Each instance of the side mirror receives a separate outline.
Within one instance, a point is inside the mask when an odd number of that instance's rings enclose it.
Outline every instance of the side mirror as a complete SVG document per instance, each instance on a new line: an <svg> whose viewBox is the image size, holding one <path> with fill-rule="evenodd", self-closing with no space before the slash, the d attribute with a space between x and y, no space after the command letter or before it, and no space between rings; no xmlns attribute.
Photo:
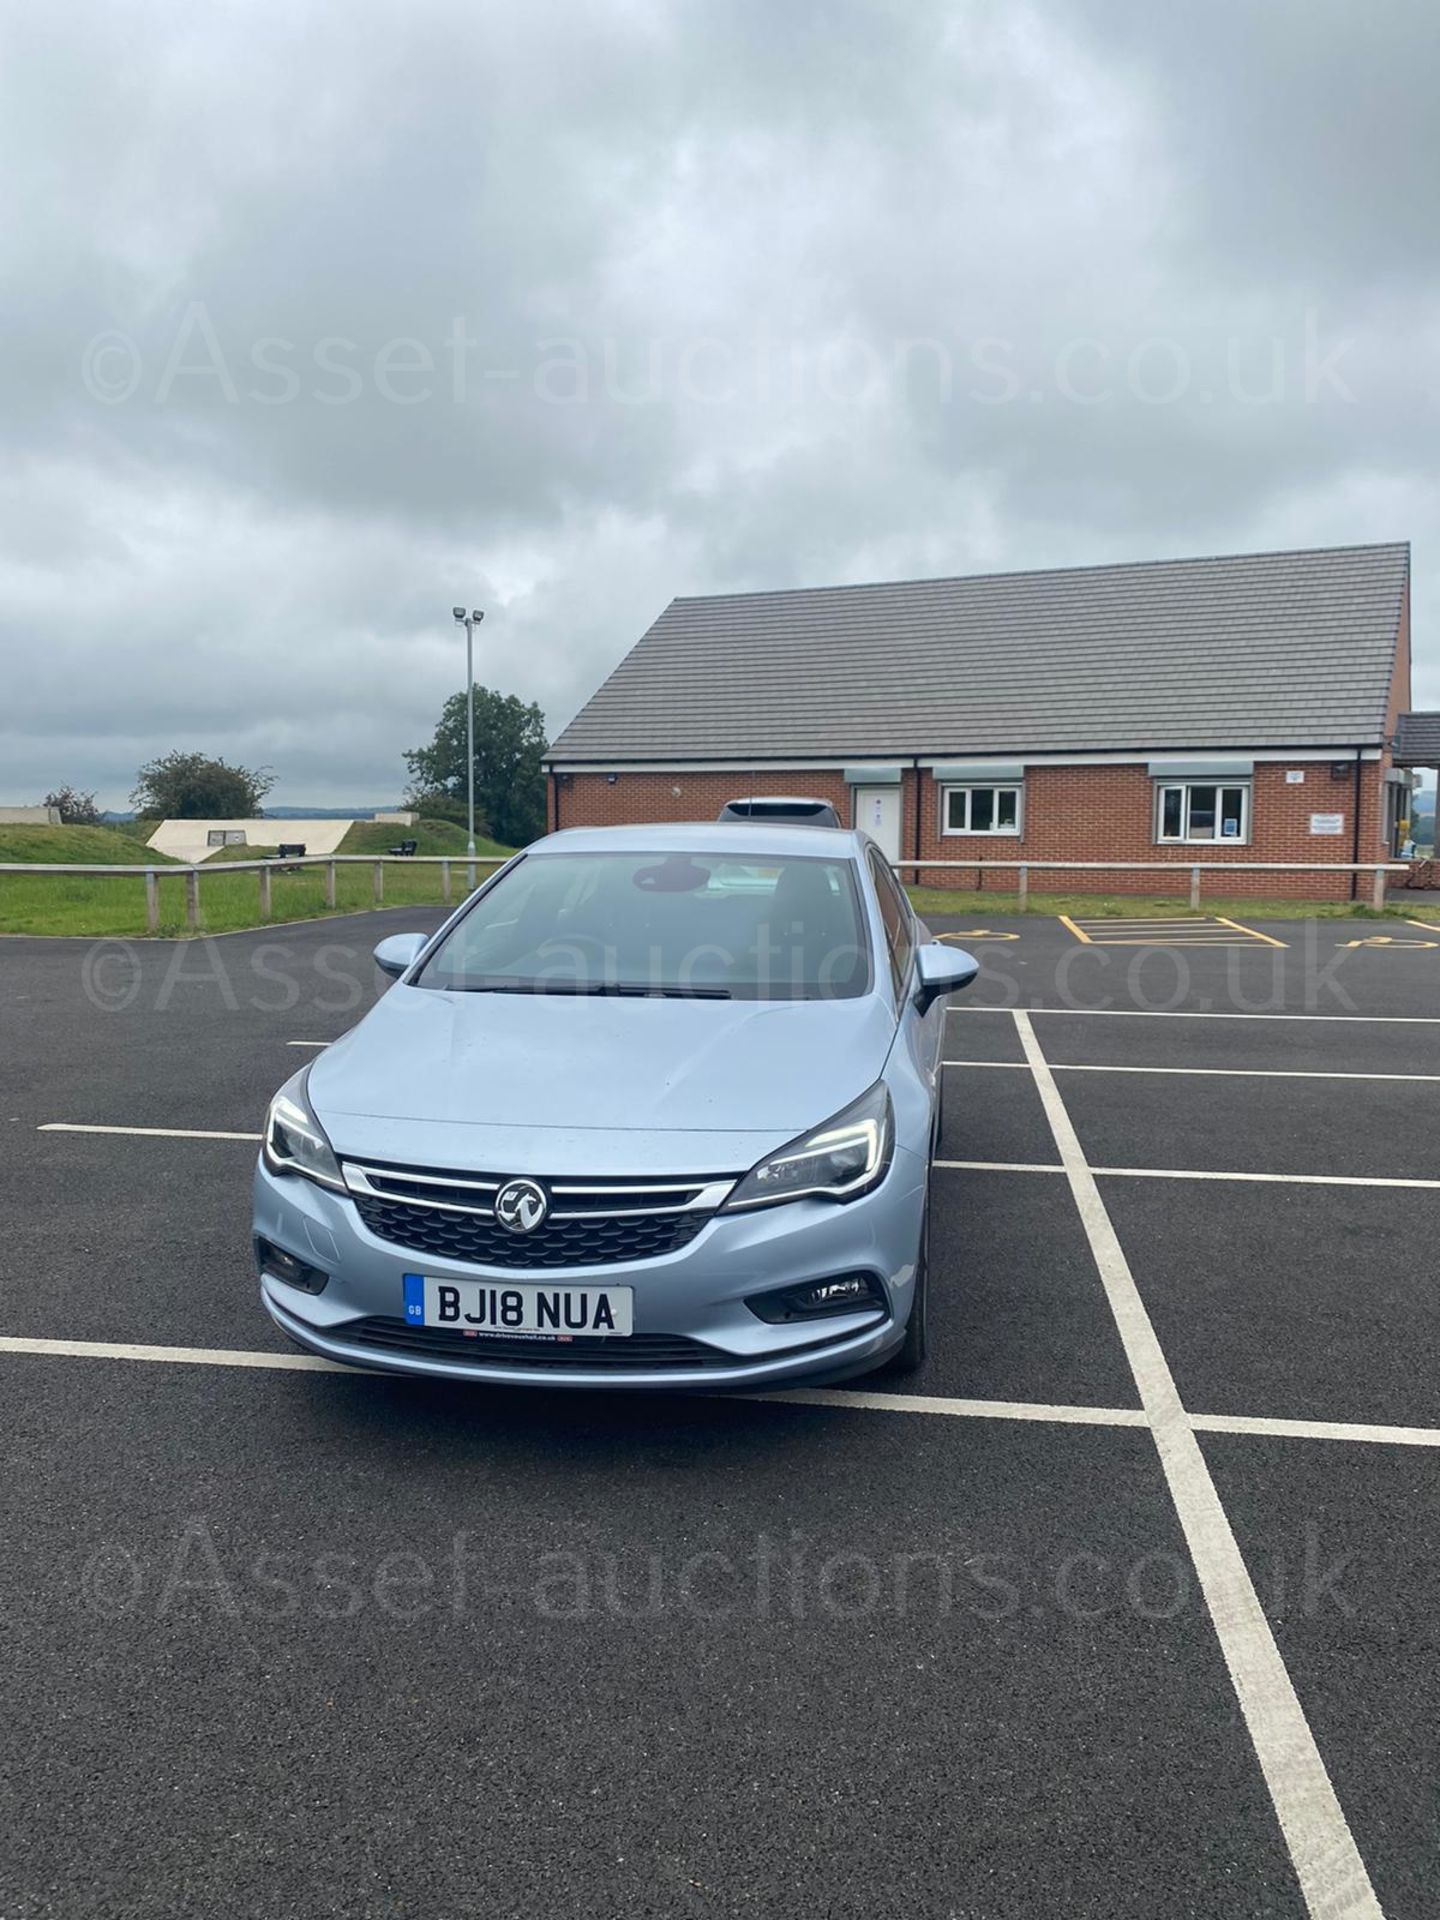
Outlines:
<svg viewBox="0 0 1440 1920"><path fill-rule="evenodd" d="M375 946L373 958L381 971L392 978L400 978L414 962L429 942L429 937L421 932L391 935Z"/></svg>
<svg viewBox="0 0 1440 1920"><path fill-rule="evenodd" d="M918 947L916 1003L921 1013L927 1012L937 999L969 986L979 974L980 964L976 958L965 951L936 942L929 942Z"/></svg>

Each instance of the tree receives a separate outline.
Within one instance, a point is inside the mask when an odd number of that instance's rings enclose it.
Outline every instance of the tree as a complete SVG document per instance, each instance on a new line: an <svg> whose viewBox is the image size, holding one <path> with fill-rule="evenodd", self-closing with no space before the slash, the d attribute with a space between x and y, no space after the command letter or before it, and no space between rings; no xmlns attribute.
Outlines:
<svg viewBox="0 0 1440 1920"><path fill-rule="evenodd" d="M59 810L61 824L98 825L102 823L101 811L97 806L94 792L82 792L67 783L54 791L47 793L42 804Z"/></svg>
<svg viewBox="0 0 1440 1920"><path fill-rule="evenodd" d="M522 846L545 831L545 789L541 763L547 745L543 713L537 705L525 705L516 697L477 686L474 695L476 827L482 816L493 836L504 845ZM463 691L447 699L431 745L405 751L404 757L411 776L406 803L422 810L439 798L449 810L466 804L466 700Z"/></svg>
<svg viewBox="0 0 1440 1920"><path fill-rule="evenodd" d="M221 758L210 758L200 753L174 751L140 767L132 800L143 818L238 819L260 816L263 800L274 784L274 775L267 769L253 770L230 765Z"/></svg>

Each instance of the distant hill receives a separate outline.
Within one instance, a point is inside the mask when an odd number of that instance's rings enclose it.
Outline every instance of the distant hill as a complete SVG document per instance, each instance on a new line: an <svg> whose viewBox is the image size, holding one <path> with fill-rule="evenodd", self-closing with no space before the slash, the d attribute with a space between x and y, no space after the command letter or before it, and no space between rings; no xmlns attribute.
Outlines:
<svg viewBox="0 0 1440 1920"><path fill-rule="evenodd" d="M332 807L274 806L263 808L260 817L276 819L346 819L371 820L376 813L402 810L400 802L392 802L381 805ZM128 825L138 820L135 811L104 810L101 815L102 822L108 825Z"/></svg>
<svg viewBox="0 0 1440 1920"><path fill-rule="evenodd" d="M370 820L378 812L401 811L401 802L390 802L379 805L331 807L309 807L265 806L262 817L274 819L342 819Z"/></svg>
<svg viewBox="0 0 1440 1920"><path fill-rule="evenodd" d="M1411 837L1415 847L1420 852L1430 856L1434 853L1436 834L1436 794L1434 790L1417 792L1411 796Z"/></svg>

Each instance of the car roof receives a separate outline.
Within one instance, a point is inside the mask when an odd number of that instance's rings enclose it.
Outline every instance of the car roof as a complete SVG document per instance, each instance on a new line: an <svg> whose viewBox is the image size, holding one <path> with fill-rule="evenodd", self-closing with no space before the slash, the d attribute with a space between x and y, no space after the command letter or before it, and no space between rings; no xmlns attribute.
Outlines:
<svg viewBox="0 0 1440 1920"><path fill-rule="evenodd" d="M760 819L741 821L708 821L563 829L534 843L528 852L665 852L678 851L723 853L752 858L826 855L841 859L858 859L869 838L859 831Z"/></svg>
<svg viewBox="0 0 1440 1920"><path fill-rule="evenodd" d="M812 796L790 795L744 795L734 797L724 804L728 805L787 807L808 806L836 811L833 802Z"/></svg>

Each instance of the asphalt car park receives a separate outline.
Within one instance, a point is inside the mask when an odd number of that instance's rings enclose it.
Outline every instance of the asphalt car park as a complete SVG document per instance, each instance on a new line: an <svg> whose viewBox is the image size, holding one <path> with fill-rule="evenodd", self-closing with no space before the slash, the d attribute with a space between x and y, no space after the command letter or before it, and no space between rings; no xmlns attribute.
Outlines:
<svg viewBox="0 0 1440 1920"><path fill-rule="evenodd" d="M195 943L3 942L4 1146L3 1280L5 1744L0 1914L605 1914L1394 1915L1434 1911L1440 1778L1440 1337L1432 1278L1440 1211L1440 948L1350 947L1367 929L1341 921L1250 921L1269 940L1097 947L1047 917L936 923L985 964L949 1017L944 1121L932 1196L932 1353L920 1376L753 1399L523 1394L343 1372L289 1349L259 1309L248 1247L250 1166L266 1100L299 1059L347 1029L382 986L367 957L376 937L439 916L399 912Z"/></svg>

